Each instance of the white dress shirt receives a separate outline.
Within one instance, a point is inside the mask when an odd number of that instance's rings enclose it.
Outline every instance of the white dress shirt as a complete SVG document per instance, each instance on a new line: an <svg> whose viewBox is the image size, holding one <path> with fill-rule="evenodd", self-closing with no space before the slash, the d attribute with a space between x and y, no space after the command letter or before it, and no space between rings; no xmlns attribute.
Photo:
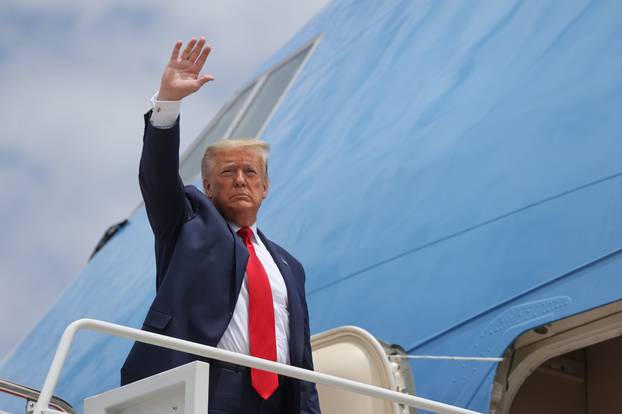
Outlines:
<svg viewBox="0 0 622 414"><path fill-rule="evenodd" d="M271 255L257 234L256 223L251 226L253 237L253 245L258 258L265 270L271 286L275 320L275 327L277 351L277 361L288 365L290 361L289 348L289 322L288 297L285 282L279 269ZM245 271L244 278L232 318L217 347L226 350L249 355L248 314L249 301L247 275ZM180 112L181 101L157 101L158 92L151 99L153 110L150 121L154 127L166 129L174 125ZM236 235L240 227L236 224L229 222L229 226Z"/></svg>
<svg viewBox="0 0 622 414"><path fill-rule="evenodd" d="M250 227L253 234L252 241L257 256L265 270L269 280L271 289L274 309L277 352L277 361L282 363L289 364L289 324L288 297L285 282L273 258L257 234L256 223ZM249 301L247 275L245 272L244 278L231 321L217 346L224 349L249 355L248 318L248 311ZM241 227L233 223L229 222L232 231L241 239L237 232Z"/></svg>
<svg viewBox="0 0 622 414"><path fill-rule="evenodd" d="M157 99L159 92L158 90L151 99L152 109L153 111L150 120L153 126L159 128L164 129L171 128L175 123L180 111L181 101L161 101Z"/></svg>

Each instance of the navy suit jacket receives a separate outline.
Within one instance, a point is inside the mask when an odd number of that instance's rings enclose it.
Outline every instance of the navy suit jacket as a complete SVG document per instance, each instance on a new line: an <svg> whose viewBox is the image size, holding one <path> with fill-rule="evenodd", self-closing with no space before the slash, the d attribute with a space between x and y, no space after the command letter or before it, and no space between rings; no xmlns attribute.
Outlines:
<svg viewBox="0 0 622 414"><path fill-rule="evenodd" d="M235 236L225 220L207 197L194 186L184 186L179 176L179 121L170 129L155 128L150 124L151 111L145 115L145 127L139 173L139 181L149 220L155 236L156 274L156 296L145 319L142 329L215 347L231 321L244 276L249 253L241 239ZM259 231L259 234L282 274L287 288L290 336L289 341L290 360L292 365L313 370L307 307L305 296L305 274L302 265L290 254ZM137 342L131 350L121 370L121 384L126 384L201 358L188 354ZM287 412L320 413L315 384L294 380L292 404Z"/></svg>

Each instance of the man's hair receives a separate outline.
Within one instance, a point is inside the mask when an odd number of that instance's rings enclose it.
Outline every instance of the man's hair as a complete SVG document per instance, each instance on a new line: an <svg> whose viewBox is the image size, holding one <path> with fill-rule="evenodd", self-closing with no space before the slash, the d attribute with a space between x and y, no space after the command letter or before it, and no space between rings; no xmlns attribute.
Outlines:
<svg viewBox="0 0 622 414"><path fill-rule="evenodd" d="M255 151L262 157L265 168L264 174L266 179L268 179L268 155L270 147L267 142L254 138L246 138L242 139L221 139L210 145L207 148L202 159L201 166L201 174L203 179L206 179L213 162L214 155L218 152L234 149L246 149Z"/></svg>

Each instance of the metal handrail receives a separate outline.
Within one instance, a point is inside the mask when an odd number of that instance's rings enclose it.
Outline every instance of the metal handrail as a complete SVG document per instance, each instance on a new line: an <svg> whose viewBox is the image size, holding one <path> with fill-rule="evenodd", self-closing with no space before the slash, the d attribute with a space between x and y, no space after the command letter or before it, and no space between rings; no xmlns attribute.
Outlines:
<svg viewBox="0 0 622 414"><path fill-rule="evenodd" d="M479 414L477 412L443 403L414 396L383 388L309 370L225 350L167 336L92 319L80 319L72 323L65 329L52 362L38 400L34 408L33 414L55 414L59 412L47 408L61 372L75 334L82 329L86 329L192 354L215 360L219 360L242 366L259 369L302 380L391 401L410 406L442 414Z"/></svg>
<svg viewBox="0 0 622 414"><path fill-rule="evenodd" d="M40 395L40 391L29 387L6 380L0 378L0 391L17 397L25 399L28 406L28 403L37 401ZM58 397L52 395L49 405L60 411L65 413L74 414L75 412L73 408L70 404Z"/></svg>

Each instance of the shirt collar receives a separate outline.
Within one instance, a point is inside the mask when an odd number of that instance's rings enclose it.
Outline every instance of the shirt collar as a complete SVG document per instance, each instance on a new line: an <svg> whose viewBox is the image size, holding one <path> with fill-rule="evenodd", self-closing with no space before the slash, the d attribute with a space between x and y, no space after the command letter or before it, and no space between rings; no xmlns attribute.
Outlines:
<svg viewBox="0 0 622 414"><path fill-rule="evenodd" d="M237 231L242 228L242 227L237 224L230 221L227 221L228 224L232 231L237 234ZM257 233L257 226L256 222L249 226L252 231L253 235L253 237L256 241L258 240Z"/></svg>

